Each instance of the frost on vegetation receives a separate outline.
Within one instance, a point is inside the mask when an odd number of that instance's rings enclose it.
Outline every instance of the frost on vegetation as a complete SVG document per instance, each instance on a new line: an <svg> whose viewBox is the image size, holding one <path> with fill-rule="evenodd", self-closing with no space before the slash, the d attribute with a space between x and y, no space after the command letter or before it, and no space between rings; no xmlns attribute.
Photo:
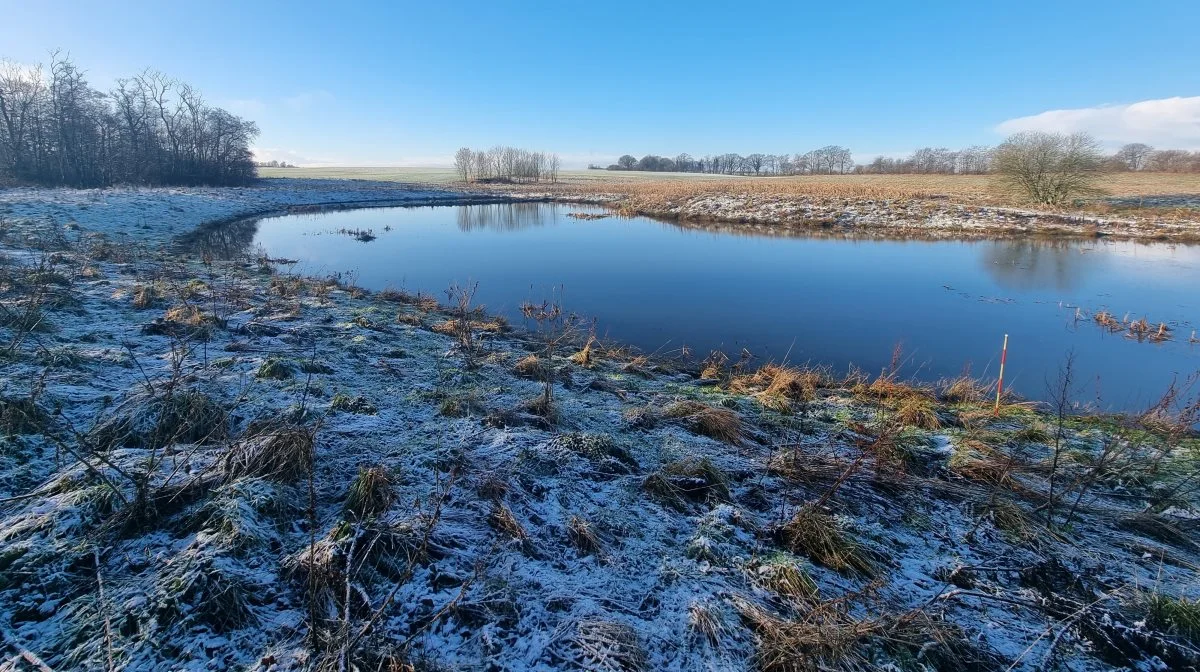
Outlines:
<svg viewBox="0 0 1200 672"><path fill-rule="evenodd" d="M326 198L422 196L368 185L287 183L235 193L220 190L4 191L0 197L23 223L44 216L59 233L38 243L62 256L42 281L70 311L43 305L55 328L18 341L4 361L9 383L0 393L0 625L10 649L1 668L24 648L57 669L185 669L348 669L679 670L1038 669L1044 660L1073 669L1196 667L1196 478L1197 439L1157 416L1140 422L1077 418L1058 428L1052 416L1007 404L998 420L971 380L922 389L893 379L840 381L821 372L772 367L738 373L716 366L698 384L646 357L584 347L573 360L529 356L523 338L471 314L471 351L454 345L466 329L425 328L458 319L419 297L262 274L256 261L205 262L152 250L183 226L257 208ZM554 377L551 408L531 408L549 376ZM34 264L9 236L5 256L14 264ZM0 324L0 347L9 344L27 323ZM400 327L386 319L399 305L417 318ZM142 208L148 226L116 236ZM183 326L141 334L151 318ZM1062 444L1052 496L1049 475L1056 444ZM83 230L59 229L69 215Z"/></svg>

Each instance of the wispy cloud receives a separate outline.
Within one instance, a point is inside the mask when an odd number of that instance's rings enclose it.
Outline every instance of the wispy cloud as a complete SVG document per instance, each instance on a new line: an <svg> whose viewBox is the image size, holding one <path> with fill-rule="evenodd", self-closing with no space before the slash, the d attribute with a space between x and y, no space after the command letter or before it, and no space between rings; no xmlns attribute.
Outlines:
<svg viewBox="0 0 1200 672"><path fill-rule="evenodd" d="M335 98L333 94L327 91L319 90L302 92L293 96L286 97L281 100L283 107L295 111L303 111L327 105L333 102Z"/></svg>
<svg viewBox="0 0 1200 672"><path fill-rule="evenodd" d="M275 99L234 99L223 101L222 106L236 114L250 118L260 117L270 113L296 114L317 111L335 102L336 98L332 93L322 90L315 90L301 92L293 95Z"/></svg>
<svg viewBox="0 0 1200 672"><path fill-rule="evenodd" d="M256 99L236 99L223 102L223 107L235 114L252 119L263 114L267 108L267 104L260 100Z"/></svg>
<svg viewBox="0 0 1200 672"><path fill-rule="evenodd" d="M1143 142L1164 148L1200 149L1200 96L1148 100L1127 104L1102 105L1094 107L1045 111L1039 114L1011 119L1000 123L995 129L1004 134L1030 130L1053 132L1087 132L1106 145L1117 145L1129 142Z"/></svg>

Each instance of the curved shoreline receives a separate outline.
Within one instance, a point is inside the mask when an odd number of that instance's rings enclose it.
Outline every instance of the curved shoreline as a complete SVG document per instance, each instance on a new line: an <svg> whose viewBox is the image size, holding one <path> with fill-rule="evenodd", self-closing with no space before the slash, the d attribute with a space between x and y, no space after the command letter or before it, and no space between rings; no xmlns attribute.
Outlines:
<svg viewBox="0 0 1200 672"><path fill-rule="evenodd" d="M1195 435L1174 436L1164 418L1055 418L1008 399L996 419L987 391L970 380L927 389L888 377L837 379L815 368L742 372L712 361L700 373L665 371L631 353L597 346L589 353L510 331L484 316L447 310L419 297L260 271L252 262L214 262L171 251L168 226L152 226L127 245L115 234L140 222L107 215L104 227L31 225L19 233L51 234L37 247L6 237L5 305L37 295L13 289L41 283L48 297L38 328L4 360L0 447L0 624L6 637L58 669L105 666L106 654L131 670L203 667L305 669L340 652L312 634L364 633L346 655L363 669L415 660L456 667L574 669L580 641L612 640L651 669L708 670L718 649L726 668L746 671L781 644L777 632L810 635L818 655L898 664L935 651L952 662L1000 669L1056 653L1040 632L1063 629L1062 660L1083 669L1104 666L1093 647L1115 639L1130 666L1156 656L1181 669L1196 662L1195 652L1145 610L1151 597L1185 608L1197 599L1196 492L1147 511L1200 454ZM1047 476L1057 434L1067 446L1058 483ZM1129 469L1134 477L1112 484L1091 469L1098 464ZM712 638L694 625L697 612L718 625ZM1128 465L1105 451L1131 445ZM1064 630L1062 604L1082 626ZM811 613L825 618L817 631L805 629ZM1146 468L1165 445L1160 470Z"/></svg>

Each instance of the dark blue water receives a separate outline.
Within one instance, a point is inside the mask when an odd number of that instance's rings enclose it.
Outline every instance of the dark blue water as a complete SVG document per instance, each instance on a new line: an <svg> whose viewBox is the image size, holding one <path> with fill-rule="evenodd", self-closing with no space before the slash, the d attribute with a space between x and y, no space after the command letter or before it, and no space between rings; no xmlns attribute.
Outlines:
<svg viewBox="0 0 1200 672"><path fill-rule="evenodd" d="M560 298L567 309L597 319L598 333L653 352L667 353L687 346L700 356L719 348L736 355L745 347L762 361L827 363L842 371L852 363L874 373L889 363L895 344L903 343L906 373L927 380L959 374L968 366L974 375L995 376L1003 334L1010 334L1007 377L1016 391L1033 398L1046 397L1046 380L1055 376L1067 353L1073 350L1078 380L1077 398L1110 409L1134 410L1155 399L1176 376L1182 380L1200 368L1200 347L1188 342L1200 314L1200 247L1096 240L899 241L757 236L697 230L645 218L580 220L565 216L572 212L603 212L595 208L554 203L372 209L270 218L257 222L252 241L271 256L300 260L296 271L315 274L352 273L359 286L376 289L391 287L430 293L442 300L450 283L478 283L477 302L520 323L518 307L524 301ZM1172 325L1174 339L1164 343L1141 342L1100 329L1087 315L1099 309ZM376 238L365 243L339 230L369 230ZM1084 309L1084 319L1075 321L1075 306Z"/></svg>

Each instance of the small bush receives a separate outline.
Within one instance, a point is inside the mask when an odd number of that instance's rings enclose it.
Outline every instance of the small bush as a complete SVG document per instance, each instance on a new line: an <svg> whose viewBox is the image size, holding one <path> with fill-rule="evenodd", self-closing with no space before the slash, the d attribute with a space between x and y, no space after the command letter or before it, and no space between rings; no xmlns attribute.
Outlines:
<svg viewBox="0 0 1200 672"><path fill-rule="evenodd" d="M1008 190L1025 196L1036 203L1046 205L1062 205L1077 197L1094 196L1104 193L1094 185L1101 174L1102 160L1098 143L1087 134L1079 133L1069 135L1034 131L1026 131L1011 136L995 149L993 167L999 184Z"/></svg>

